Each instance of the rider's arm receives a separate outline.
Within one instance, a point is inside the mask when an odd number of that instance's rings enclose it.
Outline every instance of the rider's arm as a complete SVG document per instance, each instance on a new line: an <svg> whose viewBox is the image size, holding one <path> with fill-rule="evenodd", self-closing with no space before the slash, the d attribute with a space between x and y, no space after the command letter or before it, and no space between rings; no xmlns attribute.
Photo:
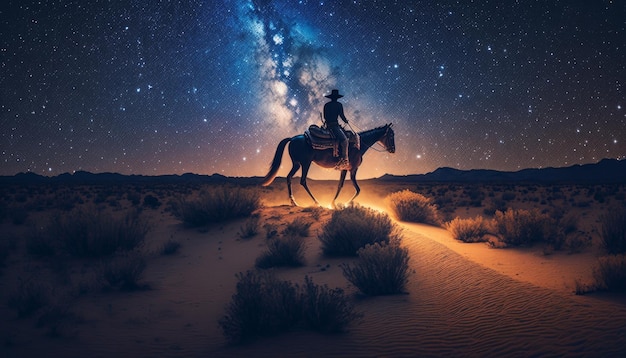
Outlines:
<svg viewBox="0 0 626 358"><path fill-rule="evenodd" d="M348 124L348 121L345 115L344 116L343 107L341 104L340 107L339 115L346 124Z"/></svg>

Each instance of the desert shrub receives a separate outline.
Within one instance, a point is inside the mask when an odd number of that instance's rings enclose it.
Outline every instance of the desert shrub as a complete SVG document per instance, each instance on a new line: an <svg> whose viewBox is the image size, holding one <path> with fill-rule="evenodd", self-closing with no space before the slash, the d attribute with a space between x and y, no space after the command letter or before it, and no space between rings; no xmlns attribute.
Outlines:
<svg viewBox="0 0 626 358"><path fill-rule="evenodd" d="M253 215L245 221L243 225L240 228L239 232L239 236L244 239L253 237L257 235L259 230L260 217L257 215Z"/></svg>
<svg viewBox="0 0 626 358"><path fill-rule="evenodd" d="M598 258L598 265L594 272L594 276L598 288L616 292L622 292L626 291L626 255L620 254L622 255L611 255Z"/></svg>
<svg viewBox="0 0 626 358"><path fill-rule="evenodd" d="M378 242L388 242L397 238L395 234L396 229L390 218L386 214L367 208L356 205L352 205L339 210L334 211L329 221L324 225L318 239L322 242L322 250L324 255L331 256L356 256L358 249L368 244L372 244Z"/></svg>
<svg viewBox="0 0 626 358"><path fill-rule="evenodd" d="M194 199L184 199L179 202L175 209L175 215L188 226L196 227L248 216L260 207L260 197L257 192L238 187L219 186L202 192Z"/></svg>
<svg viewBox="0 0 626 358"><path fill-rule="evenodd" d="M407 189L402 191L390 194L385 200L393 215L399 220L437 225L441 223L436 205L432 204L430 199L418 193L415 193Z"/></svg>
<svg viewBox="0 0 626 358"><path fill-rule="evenodd" d="M361 317L362 315L355 312L353 306L340 288L331 289L326 285L321 286L314 284L311 278L306 275L302 293L303 305L303 319L307 327L315 331L323 333L336 333L345 331L350 324Z"/></svg>
<svg viewBox="0 0 626 358"><path fill-rule="evenodd" d="M162 255L172 255L178 252L181 246L181 243L172 239L169 239L168 241L164 243L160 251Z"/></svg>
<svg viewBox="0 0 626 358"><path fill-rule="evenodd" d="M267 250L261 256L257 258L255 265L259 268L281 267L285 266L290 267L298 267L304 265L304 248L305 250L304 239L300 236L293 235L280 238L278 237L267 240Z"/></svg>
<svg viewBox="0 0 626 358"><path fill-rule="evenodd" d="M142 245L149 229L148 223L143 220L137 213L133 211L120 218L114 218L112 215L92 209L75 210L68 214L55 216L50 226L50 234L59 239L68 253L76 257L101 257L111 255L117 251L127 251L132 250Z"/></svg>
<svg viewBox="0 0 626 358"><path fill-rule="evenodd" d="M20 280L17 291L12 294L9 298L8 307L16 311L19 318L28 317L43 307L47 305L50 299L50 288L44 284L30 280L26 281Z"/></svg>
<svg viewBox="0 0 626 358"><path fill-rule="evenodd" d="M268 336L289 330L300 320L302 309L301 299L296 286L289 282L277 280L274 276L267 273L261 273L249 270L246 274L240 273L236 274L238 281L236 287L236 291L226 309L226 315L219 320L219 324L225 337L232 343L241 343L249 341L261 336Z"/></svg>
<svg viewBox="0 0 626 358"><path fill-rule="evenodd" d="M358 250L358 260L352 265L347 264L342 266L343 274L346 279L353 284L363 293L367 295L385 295L403 293L408 280L409 272L409 259L408 250L396 244L376 243L365 247Z"/></svg>
<svg viewBox="0 0 626 358"><path fill-rule="evenodd" d="M48 306L43 309L41 314L37 320L37 328L46 328L46 335L52 338L57 338L68 334L73 335L70 331L73 325L84 322L84 319L69 310L69 303L56 303Z"/></svg>
<svg viewBox="0 0 626 358"><path fill-rule="evenodd" d="M136 251L127 253L120 254L103 263L100 269L100 276L103 280L104 284L109 288L123 290L135 290L148 287L144 284L139 283L143 276L143 272L146 266L146 262L142 254Z"/></svg>
<svg viewBox="0 0 626 358"><path fill-rule="evenodd" d="M143 202L143 206L155 209L162 205L162 204L158 198L150 194L149 194L145 196Z"/></svg>
<svg viewBox="0 0 626 358"><path fill-rule="evenodd" d="M302 212L305 212L310 213L311 217L316 221L320 221L319 220L322 214L326 209L325 209L321 207L307 207L302 210Z"/></svg>
<svg viewBox="0 0 626 358"><path fill-rule="evenodd" d="M360 317L348 300L341 289L330 289L326 285L322 286L316 285L307 275L303 286L279 280L267 272L247 271L249 272L236 274L238 280L236 291L226 309L226 314L219 320L219 324L225 337L232 343L245 343L259 337L275 335L299 327L325 333L333 333L345 331L348 325Z"/></svg>
<svg viewBox="0 0 626 358"><path fill-rule="evenodd" d="M466 219L456 218L446 224L445 226L448 231L452 233L453 237L457 240L468 243L483 242L489 241L484 236L490 233L489 222L479 215L474 218Z"/></svg>
<svg viewBox="0 0 626 358"><path fill-rule="evenodd" d="M278 225L277 225L273 223L265 223L263 226L263 227L266 231L266 238L269 239L276 237L278 234Z"/></svg>
<svg viewBox="0 0 626 358"><path fill-rule="evenodd" d="M602 226L601 231L602 245L609 254L626 254L626 212L625 208L620 210L612 210L601 216L600 220Z"/></svg>
<svg viewBox="0 0 626 358"><path fill-rule="evenodd" d="M300 217L298 217L289 223L287 225L283 232L283 236L296 236L305 237L309 236L309 230L312 223Z"/></svg>
<svg viewBox="0 0 626 358"><path fill-rule="evenodd" d="M496 211L494 219L495 228L501 241L507 245L512 246L529 246L536 242L547 242L556 235L554 222L546 215L541 213L537 210L530 210L518 209L516 210L509 208L506 212Z"/></svg>
<svg viewBox="0 0 626 358"><path fill-rule="evenodd" d="M26 249L29 254L37 258L50 257L56 253L57 249L53 238L46 232L45 228L33 228L26 240Z"/></svg>

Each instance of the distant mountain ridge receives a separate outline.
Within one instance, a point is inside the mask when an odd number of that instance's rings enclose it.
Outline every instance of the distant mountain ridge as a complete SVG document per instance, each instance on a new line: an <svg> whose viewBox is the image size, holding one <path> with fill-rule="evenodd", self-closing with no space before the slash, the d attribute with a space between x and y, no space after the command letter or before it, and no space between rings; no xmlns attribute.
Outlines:
<svg viewBox="0 0 626 358"><path fill-rule="evenodd" d="M386 175L378 179L387 182L454 182L463 183L468 182L472 183L485 182L527 182L550 183L626 183L626 160L604 159L597 163L578 165L573 165L568 167L532 169L525 169L513 172L500 171L484 169L462 170L447 167L441 168L426 174L401 176L391 175Z"/></svg>
<svg viewBox="0 0 626 358"><path fill-rule="evenodd" d="M526 182L549 183L594 183L598 184L613 183L626 183L626 160L604 159L597 163L578 165L556 168L527 169L511 172L483 169L462 170L446 167L440 168L430 173L414 175L393 175L387 174L379 178L369 180L384 182L445 182L466 183L495 182ZM125 175L117 173L92 173L84 171L78 171L72 174L65 173L51 178L30 172L17 174L13 176L0 176L0 184L42 184L46 183L57 184L122 184L129 183L136 184L215 183L231 183L253 185L260 183L261 177L229 177L218 174L206 175L187 173L180 175L161 175L157 176L135 175Z"/></svg>

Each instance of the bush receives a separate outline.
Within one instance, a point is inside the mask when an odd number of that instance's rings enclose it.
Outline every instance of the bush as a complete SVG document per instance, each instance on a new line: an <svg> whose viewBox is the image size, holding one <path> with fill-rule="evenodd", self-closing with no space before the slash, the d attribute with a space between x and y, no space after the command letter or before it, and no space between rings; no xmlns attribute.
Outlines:
<svg viewBox="0 0 626 358"><path fill-rule="evenodd" d="M250 238L256 236L258 233L259 229L260 217L257 215L253 215L245 221L245 222L240 228L239 232L239 236L244 239Z"/></svg>
<svg viewBox="0 0 626 358"><path fill-rule="evenodd" d="M175 215L187 225L193 227L204 226L213 223L222 222L233 219L249 216L260 207L260 197L257 192L236 187L219 186L206 191L201 192L196 199L182 199L175 208Z"/></svg>
<svg viewBox="0 0 626 358"><path fill-rule="evenodd" d="M339 288L331 289L326 285L321 286L314 284L311 278L306 276L302 294L303 302L303 318L306 326L315 331L323 333L336 333L345 331L350 324L362 316L355 312L353 305L349 302L342 289Z"/></svg>
<svg viewBox="0 0 626 358"><path fill-rule="evenodd" d="M622 292L626 291L626 255L612 255L601 257L599 259L598 266L594 271L594 275L598 288L616 292Z"/></svg>
<svg viewBox="0 0 626 358"><path fill-rule="evenodd" d="M244 343L259 337L273 335L291 330L299 326L325 333L343 332L349 324L360 317L349 302L341 289L330 289L326 286L315 285L309 277L305 277L305 283L302 287L287 281L280 281L267 272L248 271L246 274L240 273L236 275L238 279L236 291L226 309L226 315L220 319L219 324L225 337L232 343Z"/></svg>
<svg viewBox="0 0 626 358"><path fill-rule="evenodd" d="M147 288L147 286L140 284L146 264L144 257L138 252L131 252L117 256L106 262L105 262L101 268L101 276L106 286L113 289L125 290L130 291L142 288Z"/></svg>
<svg viewBox="0 0 626 358"><path fill-rule="evenodd" d="M164 255L172 255L178 252L181 246L180 242L173 240L174 239L170 239L165 243L164 243L161 249L161 254Z"/></svg>
<svg viewBox="0 0 626 358"><path fill-rule="evenodd" d="M289 330L299 321L302 309L301 302L296 286L286 281L280 281L270 274L250 271L237 274L238 282L236 286L236 291L227 307L225 316L220 319L219 324L225 337L233 343L243 343L261 336L268 336Z"/></svg>
<svg viewBox="0 0 626 358"><path fill-rule="evenodd" d="M143 206L155 209L162 205L162 204L158 198L150 194L149 194L145 196L143 202Z"/></svg>
<svg viewBox="0 0 626 358"><path fill-rule="evenodd" d="M385 200L392 213L398 220L436 225L440 225L441 223L436 205L432 204L430 199L420 194L412 192L409 189L390 194Z"/></svg>
<svg viewBox="0 0 626 358"><path fill-rule="evenodd" d="M342 266L343 274L346 279L353 284L363 293L367 295L385 295L403 293L408 280L409 272L409 267L408 263L409 259L408 250L396 244L376 243L366 246L358 251L358 261L352 266L347 264Z"/></svg>
<svg viewBox="0 0 626 358"><path fill-rule="evenodd" d="M457 240L469 243L484 242L488 241L485 237L485 235L489 234L489 222L479 215L472 219L462 219L458 217L447 223L445 226L448 231L452 233L453 237Z"/></svg>
<svg viewBox="0 0 626 358"><path fill-rule="evenodd" d="M358 249L366 245L381 242L389 242L397 238L395 234L397 230L391 220L386 214L378 212L374 210L356 205L352 205L339 210L334 211L330 219L323 227L319 238L322 243L322 250L324 255L331 256L356 256Z"/></svg>
<svg viewBox="0 0 626 358"><path fill-rule="evenodd" d="M298 217L291 222L290 222L284 230L283 233L284 236L292 236L309 237L309 230L312 223L307 221L300 217Z"/></svg>
<svg viewBox="0 0 626 358"><path fill-rule="evenodd" d="M137 212L130 212L120 219L115 218L108 214L91 209L75 210L65 216L57 215L53 220L50 227L50 233L61 241L66 251L74 257L102 257L111 255L117 251L127 251L132 250L142 245L149 228L147 223L138 216Z"/></svg>
<svg viewBox="0 0 626 358"><path fill-rule="evenodd" d="M507 245L512 246L529 246L536 242L550 242L557 234L554 221L550 219L547 215L541 213L537 210L528 210L520 209L516 210L509 208L506 212L496 211L494 219L495 228L501 241Z"/></svg>
<svg viewBox="0 0 626 358"><path fill-rule="evenodd" d="M602 227L601 229L602 245L609 254L626 254L626 212L625 208L620 210L612 210L605 214L601 218Z"/></svg>
<svg viewBox="0 0 626 358"><path fill-rule="evenodd" d="M9 297L8 307L17 311L18 317L22 318L30 316L41 308L48 304L50 299L49 294L50 288L40 283L29 281L20 281L19 286L17 291Z"/></svg>
<svg viewBox="0 0 626 358"><path fill-rule="evenodd" d="M293 235L280 238L277 237L267 240L267 251L262 254L256 261L255 265L259 268L282 267L280 266L297 267L304 265L304 240L302 237Z"/></svg>

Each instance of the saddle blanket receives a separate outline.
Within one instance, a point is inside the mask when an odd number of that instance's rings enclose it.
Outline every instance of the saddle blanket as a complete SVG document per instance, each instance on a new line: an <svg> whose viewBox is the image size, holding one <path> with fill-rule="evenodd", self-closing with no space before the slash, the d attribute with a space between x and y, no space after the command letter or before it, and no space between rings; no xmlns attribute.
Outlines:
<svg viewBox="0 0 626 358"><path fill-rule="evenodd" d="M333 157L339 157L339 143L331 131L313 124L304 132L304 136L313 149L320 150L333 149ZM343 128L350 145L354 145L358 151L360 148L360 138L358 134L352 131L348 131Z"/></svg>

